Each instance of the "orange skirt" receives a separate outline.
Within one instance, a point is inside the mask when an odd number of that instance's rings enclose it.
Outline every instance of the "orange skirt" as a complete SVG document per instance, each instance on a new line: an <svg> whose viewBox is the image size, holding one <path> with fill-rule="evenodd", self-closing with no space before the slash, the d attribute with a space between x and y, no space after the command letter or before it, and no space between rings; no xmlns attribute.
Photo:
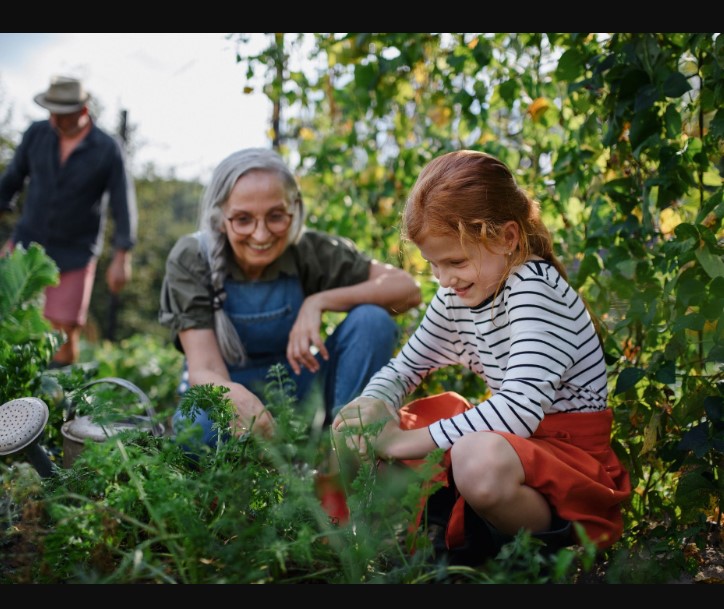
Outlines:
<svg viewBox="0 0 724 609"><path fill-rule="evenodd" d="M600 549L607 548L621 538L623 531L621 504L630 497L631 491L629 475L612 449L610 443L612 412L608 410L588 413L563 413L546 415L536 431L530 438L524 438L505 432L495 432L505 437L517 452L525 471L525 484L539 491L562 519L580 523L591 541ZM472 407L466 400L454 391L412 401L400 410L401 428L410 429L427 426L438 420L454 416ZM449 547L457 547L464 539L463 498L459 497L452 514L447 536ZM447 470L451 467L449 449L444 456L442 465L444 469L435 479L448 484ZM405 460L406 464L414 467L423 460Z"/></svg>

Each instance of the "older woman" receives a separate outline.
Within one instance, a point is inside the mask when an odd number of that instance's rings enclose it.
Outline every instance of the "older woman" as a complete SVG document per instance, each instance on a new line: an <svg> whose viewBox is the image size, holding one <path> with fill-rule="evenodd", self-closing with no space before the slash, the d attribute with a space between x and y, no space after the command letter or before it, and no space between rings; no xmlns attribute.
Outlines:
<svg viewBox="0 0 724 609"><path fill-rule="evenodd" d="M232 429L238 436L248 430L270 437L275 424L263 401L263 385L271 365L282 362L290 371L300 401L307 395L315 378L322 382L327 422L366 385L367 381L391 356L398 339L398 328L391 315L402 313L422 302L419 286L407 272L374 259L359 251L351 241L305 228L305 210L297 182L280 155L269 149L253 148L237 151L218 164L203 197L199 232L181 237L169 253L161 296L160 322L172 329L177 346L184 352L186 364L180 392L192 385L212 384L226 386L237 413ZM325 311L346 312L344 319L325 341L322 336L322 318ZM194 420L204 429L203 441L213 447L217 435L203 410ZM183 418L178 410L173 418L176 429Z"/></svg>

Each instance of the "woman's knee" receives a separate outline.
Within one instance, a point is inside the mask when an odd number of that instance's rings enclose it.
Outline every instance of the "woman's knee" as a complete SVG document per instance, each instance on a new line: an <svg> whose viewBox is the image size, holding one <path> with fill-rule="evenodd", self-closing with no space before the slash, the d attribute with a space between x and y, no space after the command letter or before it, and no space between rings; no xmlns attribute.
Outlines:
<svg viewBox="0 0 724 609"><path fill-rule="evenodd" d="M205 410L198 409L194 412L192 417L188 417L183 414L180 409L177 409L172 418L172 428L175 437L179 438L185 448L192 452L204 445L214 448L217 442L217 432L213 428L213 424Z"/></svg>
<svg viewBox="0 0 724 609"><path fill-rule="evenodd" d="M358 335L361 340L367 340L376 342L386 337L391 343L399 338L399 329L393 318L385 309L380 306L372 304L365 304L357 306L350 310L343 324L348 332Z"/></svg>

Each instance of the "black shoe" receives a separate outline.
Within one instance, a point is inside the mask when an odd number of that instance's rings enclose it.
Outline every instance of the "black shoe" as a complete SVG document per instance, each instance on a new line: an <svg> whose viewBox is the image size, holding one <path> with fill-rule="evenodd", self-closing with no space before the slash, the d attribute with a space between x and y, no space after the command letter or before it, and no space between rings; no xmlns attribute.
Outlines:
<svg viewBox="0 0 724 609"><path fill-rule="evenodd" d="M532 534L533 538L541 540L544 544L541 548L541 553L546 555L553 554L562 548L576 544L572 522L561 518L554 513L551 521L551 525L548 531Z"/></svg>
<svg viewBox="0 0 724 609"><path fill-rule="evenodd" d="M451 513L458 497L454 488L447 486L439 489L429 497L427 502L422 525L431 543L433 551L433 561L438 562L444 562L449 565L465 565L470 566L479 565L487 559L496 556L503 544L513 539L503 535L485 521L475 514L466 502L464 519L465 527L465 539L463 545L448 549L446 539Z"/></svg>
<svg viewBox="0 0 724 609"><path fill-rule="evenodd" d="M67 363L58 362L52 359L48 365L48 369L50 370L55 369L60 369L67 368L71 366L71 364Z"/></svg>
<svg viewBox="0 0 724 609"><path fill-rule="evenodd" d="M512 542L514 537L501 532L486 520L477 515L467 503L465 503L464 512L464 519L465 539L463 545L449 549L449 562L453 565L461 565L474 567L482 564L488 560L495 557L506 543Z"/></svg>
<svg viewBox="0 0 724 609"><path fill-rule="evenodd" d="M487 559L495 557L504 545L514 541L515 536L503 533L489 522L476 514L466 502L465 509L465 542L464 546L454 551L458 554L458 560L470 566L483 563ZM531 534L532 538L543 542L539 549L540 553L545 556L552 555L562 548L575 544L572 523L559 517L554 513L552 519L550 529L544 532Z"/></svg>
<svg viewBox="0 0 724 609"><path fill-rule="evenodd" d="M477 566L496 556L504 545L513 541L515 536L503 533L486 520L477 515L466 502L464 512L465 539L463 545L453 548L448 548L446 542L446 534L451 512L457 499L455 491L452 487L443 487L429 497L426 510L427 524L427 532L432 544L435 561L443 560L452 565ZM572 523L559 517L554 512L550 530L531 535L543 542L540 552L545 555L550 555L565 547L575 544Z"/></svg>

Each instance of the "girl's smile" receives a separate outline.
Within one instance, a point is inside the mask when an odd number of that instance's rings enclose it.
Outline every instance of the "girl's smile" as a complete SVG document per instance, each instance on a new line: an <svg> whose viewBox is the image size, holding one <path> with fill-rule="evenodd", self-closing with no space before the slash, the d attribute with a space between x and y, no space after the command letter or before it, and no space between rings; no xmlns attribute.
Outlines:
<svg viewBox="0 0 724 609"><path fill-rule="evenodd" d="M434 275L442 287L451 288L465 304L472 307L476 306L494 294L505 279L509 271L509 254L517 245L517 224L511 221L503 228L502 235L503 244L490 244L491 251L479 243L470 243L464 249L458 237L450 235L437 236L425 233L416 243L422 255L430 264Z"/></svg>

